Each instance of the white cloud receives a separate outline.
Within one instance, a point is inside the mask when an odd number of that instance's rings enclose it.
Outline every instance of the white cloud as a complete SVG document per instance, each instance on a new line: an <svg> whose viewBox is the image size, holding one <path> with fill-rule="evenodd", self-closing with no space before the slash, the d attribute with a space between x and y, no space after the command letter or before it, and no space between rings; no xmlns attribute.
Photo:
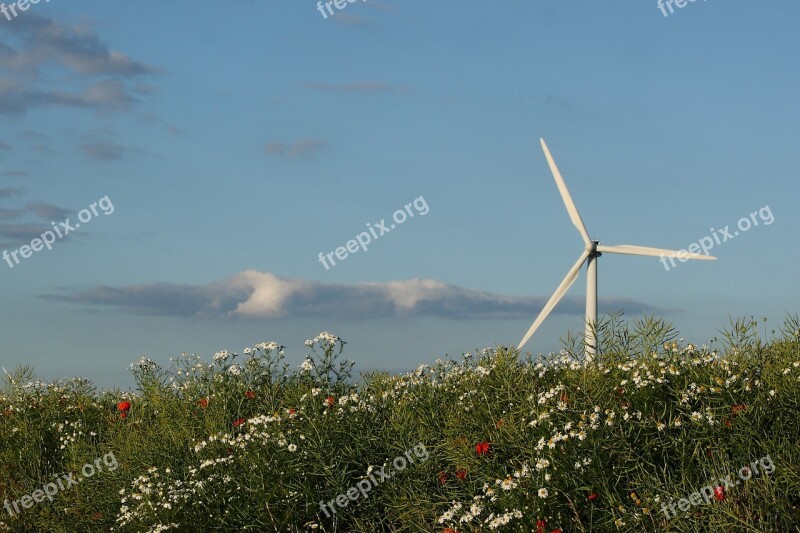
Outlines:
<svg viewBox="0 0 800 533"><path fill-rule="evenodd" d="M505 296L451 285L432 279L419 279L341 284L280 277L271 273L248 270L225 279L204 285L157 283L116 288L104 286L58 294L43 295L46 299L96 306L116 307L125 312L145 315L269 320L273 319L318 316L359 319L405 316L435 316L456 319L487 318L502 319L533 318L549 297ZM630 300L602 299L602 307L634 313L659 311L658 308ZM581 314L585 311L582 298L573 297L563 300L555 312Z"/></svg>

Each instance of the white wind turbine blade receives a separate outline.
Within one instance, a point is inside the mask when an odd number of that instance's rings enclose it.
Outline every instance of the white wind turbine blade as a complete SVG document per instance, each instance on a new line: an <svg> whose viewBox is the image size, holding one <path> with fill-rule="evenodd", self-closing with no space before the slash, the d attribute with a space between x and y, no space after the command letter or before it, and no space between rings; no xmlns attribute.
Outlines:
<svg viewBox="0 0 800 533"><path fill-rule="evenodd" d="M580 233L586 245L591 242L588 233L557 166L543 138L540 138L541 145L565 205L571 219L573 223Z"/></svg>
<svg viewBox="0 0 800 533"><path fill-rule="evenodd" d="M603 253L611 253L646 256L667 257L684 258L702 260L716 260L716 257L708 255L691 253L686 252L682 253L678 251L655 248L630 245L621 245L609 246L597 245L597 251Z"/></svg>
<svg viewBox="0 0 800 533"><path fill-rule="evenodd" d="M583 264L589 255L588 251L585 250L573 267L572 267L533 323L518 346L518 350L521 350L549 314L576 280Z"/></svg>

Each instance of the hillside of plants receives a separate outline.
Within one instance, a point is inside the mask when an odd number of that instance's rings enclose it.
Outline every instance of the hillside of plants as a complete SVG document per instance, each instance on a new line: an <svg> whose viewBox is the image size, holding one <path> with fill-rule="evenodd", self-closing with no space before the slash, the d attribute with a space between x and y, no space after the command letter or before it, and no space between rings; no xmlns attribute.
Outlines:
<svg viewBox="0 0 800 533"><path fill-rule="evenodd" d="M222 351L207 357L183 354L164 367L144 357L130 366L137 385L130 390L99 390L83 378L42 383L31 368L8 369L0 393L0 532L186 532L209 531L298 532L469 532L700 531L783 532L800 530L800 323L795 315L774 331L757 319L734 320L706 345L688 343L666 321L651 317L630 320L613 314L598 324L599 356L586 362L579 338L567 336L560 353L527 355L503 346L475 350L456 359L442 359L403 375L381 373L359 374L342 339L326 331L306 342L307 354L299 365L287 365L282 345L265 341L237 353Z"/></svg>

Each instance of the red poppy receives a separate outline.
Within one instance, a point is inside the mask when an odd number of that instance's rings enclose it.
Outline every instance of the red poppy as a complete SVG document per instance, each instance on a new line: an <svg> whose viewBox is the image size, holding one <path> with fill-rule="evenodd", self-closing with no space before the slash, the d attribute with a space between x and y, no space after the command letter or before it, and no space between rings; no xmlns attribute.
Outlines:
<svg viewBox="0 0 800 533"><path fill-rule="evenodd" d="M329 396L325 399L324 404L329 407L334 405L335 404L335 400L333 396Z"/></svg>
<svg viewBox="0 0 800 533"><path fill-rule="evenodd" d="M724 418L723 419L724 425L728 428L732 428L732 424L728 418L726 417Z"/></svg>
<svg viewBox="0 0 800 533"><path fill-rule="evenodd" d="M475 450L478 455L485 455L491 453L491 444L487 441L483 441L476 444Z"/></svg>
<svg viewBox="0 0 800 533"><path fill-rule="evenodd" d="M294 415L297 411L297 410L293 408L288 408L287 411L289 415Z"/></svg>
<svg viewBox="0 0 800 533"><path fill-rule="evenodd" d="M116 406L119 411L128 411L131 407L131 403L128 401L121 401Z"/></svg>
<svg viewBox="0 0 800 533"><path fill-rule="evenodd" d="M563 403L568 403L569 401L569 397L566 391L563 391L560 397L560 401Z"/></svg>
<svg viewBox="0 0 800 533"><path fill-rule="evenodd" d="M124 411L120 413L120 417L124 419L125 418L128 416L128 413Z"/></svg>
<svg viewBox="0 0 800 533"><path fill-rule="evenodd" d="M739 404L731 406L731 410L733 416L737 416L740 412L745 411L747 408L746 404Z"/></svg>
<svg viewBox="0 0 800 533"><path fill-rule="evenodd" d="M462 480L466 479L466 478L468 474L466 469L460 469L456 470L455 475L457 479Z"/></svg>
<svg viewBox="0 0 800 533"><path fill-rule="evenodd" d="M248 420L245 418L239 418L233 422L233 426L236 427L237 427L245 423Z"/></svg>
<svg viewBox="0 0 800 533"><path fill-rule="evenodd" d="M599 498L599 494L595 492L591 492L587 497L588 500L592 502L593 502Z"/></svg>
<svg viewBox="0 0 800 533"><path fill-rule="evenodd" d="M209 399L207 398L201 398L198 402L198 403L201 407L205 408L207 407L209 403Z"/></svg>
<svg viewBox="0 0 800 533"><path fill-rule="evenodd" d="M450 527L443 529L443 533L458 533L458 531L452 528L448 528Z"/></svg>
<svg viewBox="0 0 800 533"><path fill-rule="evenodd" d="M538 519L536 522L536 533L545 533L545 529L548 523L544 520Z"/></svg>
<svg viewBox="0 0 800 533"><path fill-rule="evenodd" d="M448 479L448 474L443 471L438 474L438 481L440 485L445 485Z"/></svg>
<svg viewBox="0 0 800 533"><path fill-rule="evenodd" d="M716 486L714 489L714 498L718 501L720 501L724 500L726 494L725 489L724 487L720 486Z"/></svg>
<svg viewBox="0 0 800 533"><path fill-rule="evenodd" d="M249 390L245 393L245 397L248 399L251 399L255 397L256 396L255 392Z"/></svg>

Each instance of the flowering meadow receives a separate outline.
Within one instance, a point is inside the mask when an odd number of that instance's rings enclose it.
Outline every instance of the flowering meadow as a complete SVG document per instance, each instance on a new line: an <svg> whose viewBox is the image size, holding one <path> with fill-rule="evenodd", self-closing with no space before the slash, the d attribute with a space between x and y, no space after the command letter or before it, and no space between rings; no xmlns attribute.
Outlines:
<svg viewBox="0 0 800 533"><path fill-rule="evenodd" d="M165 531L368 532L391 531L455 533L502 531L546 533L588 531L800 531L800 323L790 316L780 330L767 333L756 320L738 320L708 347L685 343L665 321L647 317L629 322L615 315L599 324L600 354L587 363L575 338L567 337L563 351L545 356L528 356L506 347L478 350L400 375L376 373L355 377L341 339L327 332L307 342L308 356L296 369L285 364L283 346L267 341L237 353L221 351L208 360L184 353L165 368L144 357L130 367L138 384L133 391L98 391L84 379L38 382L31 369L19 368L5 376L0 402L0 531L159 532ZM37 489L72 474L76 482L46 499ZM680 502L710 483L709 498L682 507ZM367 494L354 490L368 479L375 481ZM766 456L774 468L752 473ZM86 465L98 467L90 477Z"/></svg>

